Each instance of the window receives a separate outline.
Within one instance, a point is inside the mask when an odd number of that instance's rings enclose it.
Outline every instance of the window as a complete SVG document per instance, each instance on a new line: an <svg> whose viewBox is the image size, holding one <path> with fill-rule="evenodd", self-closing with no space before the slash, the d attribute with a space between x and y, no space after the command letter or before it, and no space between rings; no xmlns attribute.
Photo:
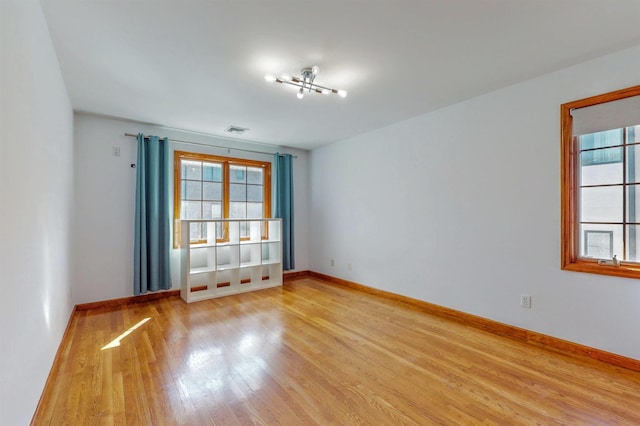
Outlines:
<svg viewBox="0 0 640 426"><path fill-rule="evenodd" d="M271 163L215 156L179 151L174 152L174 247L179 247L180 233L179 219L218 219L225 218L234 219L271 217L271 207ZM190 242L206 242L206 227L199 224L192 224L190 231ZM241 237L248 237L249 230L247 224L241 222Z"/></svg>
<svg viewBox="0 0 640 426"><path fill-rule="evenodd" d="M585 272L640 278L640 86L630 88L568 103L561 106L562 238L561 256L563 269ZM617 265L610 261L614 256L621 263Z"/></svg>

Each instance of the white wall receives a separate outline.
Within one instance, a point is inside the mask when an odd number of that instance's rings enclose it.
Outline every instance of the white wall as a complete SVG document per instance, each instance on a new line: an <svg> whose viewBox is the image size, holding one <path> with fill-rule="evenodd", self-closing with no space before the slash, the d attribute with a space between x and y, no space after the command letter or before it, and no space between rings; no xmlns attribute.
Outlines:
<svg viewBox="0 0 640 426"><path fill-rule="evenodd" d="M639 84L640 46L475 98L425 115L316 150L311 152L311 269L334 276L638 359L640 359L640 334L637 329L640 309L640 282L636 280L560 271L560 103ZM534 308L525 310L519 306L521 293L531 294Z"/></svg>
<svg viewBox="0 0 640 426"><path fill-rule="evenodd" d="M75 231L73 255L74 263L73 291L75 304L133 296L133 242L135 199L135 170L129 165L136 162L136 140L123 134L141 132L175 139L270 152L289 152L299 156L294 160L295 250L296 270L309 270L308 242L309 216L308 152L271 146L250 144L122 120L111 119L76 113L74 143L76 163L75 196ZM246 153L241 151L172 143L172 149L267 161L273 159L270 155ZM178 249L172 252L172 266L173 288L180 289L179 275L180 266ZM112 156L112 147L120 147L121 157Z"/></svg>
<svg viewBox="0 0 640 426"><path fill-rule="evenodd" d="M73 161L72 140L73 114L39 0L2 0L0 4L0 89L1 120L0 125L0 343L0 422L4 425L27 425L31 420L72 310L70 276L70 231L72 200Z"/></svg>

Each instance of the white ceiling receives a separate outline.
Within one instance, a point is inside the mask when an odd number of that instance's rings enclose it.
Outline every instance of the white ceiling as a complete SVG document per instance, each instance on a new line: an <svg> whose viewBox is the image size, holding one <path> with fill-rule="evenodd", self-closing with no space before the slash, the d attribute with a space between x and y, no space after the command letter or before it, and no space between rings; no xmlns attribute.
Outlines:
<svg viewBox="0 0 640 426"><path fill-rule="evenodd" d="M230 125L250 128L240 139L271 144L310 149L404 120L496 89L620 49L640 43L640 0L202 0L42 0L54 43L74 109L209 134L231 136L223 131ZM264 74L298 74L301 67L319 65L318 84L348 90L348 98L310 94L298 101L294 87L264 82Z"/></svg>

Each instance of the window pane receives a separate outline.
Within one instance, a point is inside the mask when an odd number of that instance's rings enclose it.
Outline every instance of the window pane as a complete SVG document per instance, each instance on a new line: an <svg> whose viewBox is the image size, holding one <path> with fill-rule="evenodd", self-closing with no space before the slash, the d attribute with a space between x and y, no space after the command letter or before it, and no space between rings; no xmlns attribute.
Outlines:
<svg viewBox="0 0 640 426"><path fill-rule="evenodd" d="M263 183L263 170L262 168L252 167L247 167L247 183L250 184L257 184L262 185Z"/></svg>
<svg viewBox="0 0 640 426"><path fill-rule="evenodd" d="M595 133L583 135L579 137L580 149L581 150L606 147L620 145L623 143L623 129L614 129Z"/></svg>
<svg viewBox="0 0 640 426"><path fill-rule="evenodd" d="M224 223L217 223L216 226L216 239L225 239L227 238L228 228Z"/></svg>
<svg viewBox="0 0 640 426"><path fill-rule="evenodd" d="M263 216L263 204L261 203L247 203L247 217L250 218L262 218Z"/></svg>
<svg viewBox="0 0 640 426"><path fill-rule="evenodd" d="M581 179L580 185L590 185L617 184L623 182L623 176L622 147L618 148L610 148L602 150L582 152L581 157L580 179ZM620 161L604 161L605 157L610 159L619 157Z"/></svg>
<svg viewBox="0 0 640 426"><path fill-rule="evenodd" d="M637 126L626 127L627 132L627 143L636 143L640 142L640 125L635 125Z"/></svg>
<svg viewBox="0 0 640 426"><path fill-rule="evenodd" d="M181 219L201 219L202 202L197 201L181 201Z"/></svg>
<svg viewBox="0 0 640 426"><path fill-rule="evenodd" d="M182 199L191 200L202 200L201 193L201 181L183 181Z"/></svg>
<svg viewBox="0 0 640 426"><path fill-rule="evenodd" d="M211 207L212 211L212 217L215 218L223 218L223 211L222 204L220 203L212 203Z"/></svg>
<svg viewBox="0 0 640 426"><path fill-rule="evenodd" d="M208 228L206 223L202 223L201 226L201 240L207 240L208 238Z"/></svg>
<svg viewBox="0 0 640 426"><path fill-rule="evenodd" d="M230 184L230 201L246 201L247 199L247 186L244 184Z"/></svg>
<svg viewBox="0 0 640 426"><path fill-rule="evenodd" d="M614 186L610 187L581 188L580 193L581 197L580 222L622 222L623 212L623 194L621 186Z"/></svg>
<svg viewBox="0 0 640 426"><path fill-rule="evenodd" d="M247 201L262 202L263 200L264 190L262 185L247 185L246 189L247 191Z"/></svg>
<svg viewBox="0 0 640 426"><path fill-rule="evenodd" d="M203 227L201 223L191 223L190 226L190 241L195 241L202 240L206 238L207 237L202 234Z"/></svg>
<svg viewBox="0 0 640 426"><path fill-rule="evenodd" d="M203 165L203 175L202 180L207 181L222 182L222 165L215 163L208 163L204 162Z"/></svg>
<svg viewBox="0 0 640 426"><path fill-rule="evenodd" d="M234 165L230 166L230 182L233 183L246 183L246 170L247 168L243 166L232 166Z"/></svg>
<svg viewBox="0 0 640 426"><path fill-rule="evenodd" d="M204 219L218 219L222 218L222 206L220 202L210 202L206 201L202 203L203 207L202 214Z"/></svg>
<svg viewBox="0 0 640 426"><path fill-rule="evenodd" d="M248 222L241 222L239 223L240 227L240 237L249 237L249 231L250 231Z"/></svg>
<svg viewBox="0 0 640 426"><path fill-rule="evenodd" d="M627 156L626 160L627 168L627 183L640 183L640 147L636 145L631 146L627 147Z"/></svg>
<svg viewBox="0 0 640 426"><path fill-rule="evenodd" d="M202 200L211 200L222 201L222 184L215 182L203 182L202 187L203 185L203 191Z"/></svg>
<svg viewBox="0 0 640 426"><path fill-rule="evenodd" d="M623 236L622 225L598 225L589 224L581 226L581 231L580 235L581 241L581 256L586 257L600 259L611 259L615 254L618 259L622 259Z"/></svg>
<svg viewBox="0 0 640 426"><path fill-rule="evenodd" d="M626 188L626 193L627 197L626 204L626 213L625 220L630 223L640 222L640 185L631 185Z"/></svg>
<svg viewBox="0 0 640 426"><path fill-rule="evenodd" d="M201 162L198 161L182 160L182 173L181 175L183 179L201 180Z"/></svg>
<svg viewBox="0 0 640 426"><path fill-rule="evenodd" d="M231 202L230 204L230 208L229 217L232 218L246 218L246 203Z"/></svg>
<svg viewBox="0 0 640 426"><path fill-rule="evenodd" d="M587 151L581 152L581 166L588 166L612 163L622 163L623 159L623 154L622 147L618 147L614 148L606 148Z"/></svg>
<svg viewBox="0 0 640 426"><path fill-rule="evenodd" d="M626 240L627 238L626 247L627 251L626 255L624 259L631 261L640 261L640 226L636 225L631 225L626 227L627 229Z"/></svg>

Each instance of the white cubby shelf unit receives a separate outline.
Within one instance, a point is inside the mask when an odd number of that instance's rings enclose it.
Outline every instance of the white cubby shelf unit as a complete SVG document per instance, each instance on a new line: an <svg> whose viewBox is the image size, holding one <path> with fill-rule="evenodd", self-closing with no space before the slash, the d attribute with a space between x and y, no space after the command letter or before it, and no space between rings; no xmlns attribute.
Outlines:
<svg viewBox="0 0 640 426"><path fill-rule="evenodd" d="M273 287L282 286L281 239L281 219L260 219L181 220L181 297L188 303L201 300ZM194 243L190 241L192 226L206 228L206 241Z"/></svg>

